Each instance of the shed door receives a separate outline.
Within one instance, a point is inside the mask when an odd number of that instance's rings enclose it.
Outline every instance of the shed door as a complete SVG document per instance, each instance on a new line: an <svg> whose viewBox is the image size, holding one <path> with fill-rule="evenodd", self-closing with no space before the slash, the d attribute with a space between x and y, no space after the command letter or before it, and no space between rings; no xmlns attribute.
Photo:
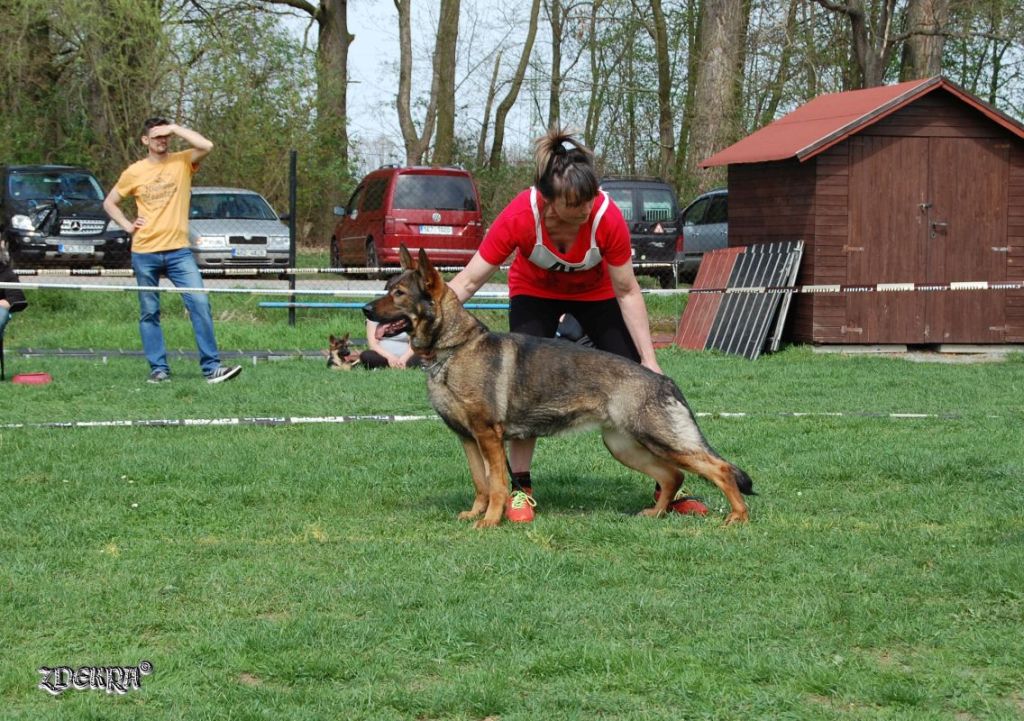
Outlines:
<svg viewBox="0 0 1024 721"><path fill-rule="evenodd" d="M990 139L859 136L851 138L850 219L848 283L873 285L886 282L943 283L954 281L1005 281L1007 254L1000 248L1006 246L1008 144ZM907 292L847 294L847 341L865 343L954 343L1001 342L1004 336L1005 300L1003 291L918 291Z"/></svg>
<svg viewBox="0 0 1024 721"><path fill-rule="evenodd" d="M931 138L930 143L930 201L926 244L929 281L938 282L977 281L1005 281L1007 267L1007 222L1009 147L1007 143L989 139ZM928 293L927 330L928 343L946 343L1003 342L1005 335L1005 291L943 291Z"/></svg>
<svg viewBox="0 0 1024 721"><path fill-rule="evenodd" d="M850 229L847 250L847 282L852 285L874 285L878 283L921 282L926 280L926 218L922 210L928 194L928 139L869 136L856 136L850 139L851 146L849 191ZM845 339L853 343L926 343L925 326L926 299L919 293L872 293L847 293Z"/></svg>

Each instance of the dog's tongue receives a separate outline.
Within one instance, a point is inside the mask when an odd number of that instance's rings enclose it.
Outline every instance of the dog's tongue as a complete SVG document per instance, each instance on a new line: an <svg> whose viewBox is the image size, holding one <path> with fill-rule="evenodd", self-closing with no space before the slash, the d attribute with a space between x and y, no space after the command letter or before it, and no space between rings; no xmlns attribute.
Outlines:
<svg viewBox="0 0 1024 721"><path fill-rule="evenodd" d="M376 328L375 335L376 339L378 340L395 335L405 330L406 322L403 318L399 320L387 323L379 323Z"/></svg>

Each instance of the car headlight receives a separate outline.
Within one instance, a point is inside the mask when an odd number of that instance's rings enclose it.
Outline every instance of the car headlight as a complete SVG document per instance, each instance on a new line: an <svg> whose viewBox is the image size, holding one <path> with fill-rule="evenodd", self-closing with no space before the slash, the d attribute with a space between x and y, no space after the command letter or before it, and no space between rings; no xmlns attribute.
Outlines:
<svg viewBox="0 0 1024 721"><path fill-rule="evenodd" d="M227 236L199 236L196 241L196 247L199 249L204 250L227 249L229 246Z"/></svg>
<svg viewBox="0 0 1024 721"><path fill-rule="evenodd" d="M269 236L267 242L267 249L279 251L282 250L288 250L290 246L290 240L288 236Z"/></svg>
<svg viewBox="0 0 1024 721"><path fill-rule="evenodd" d="M11 226L15 229L29 231L34 231L35 227L30 217L26 215L14 215L11 219Z"/></svg>

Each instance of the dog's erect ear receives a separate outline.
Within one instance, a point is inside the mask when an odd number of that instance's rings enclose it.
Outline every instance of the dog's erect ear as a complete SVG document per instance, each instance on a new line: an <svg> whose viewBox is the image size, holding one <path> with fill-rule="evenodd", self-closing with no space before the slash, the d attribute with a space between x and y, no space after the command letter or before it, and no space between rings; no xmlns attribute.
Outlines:
<svg viewBox="0 0 1024 721"><path fill-rule="evenodd" d="M329 343L332 345L336 344L338 340L332 333L329 337Z"/></svg>
<svg viewBox="0 0 1024 721"><path fill-rule="evenodd" d="M443 293L444 286L444 282L440 272L436 270L427 255L424 249L419 248L419 264L418 273L422 279L425 289L432 298L439 299Z"/></svg>
<svg viewBox="0 0 1024 721"><path fill-rule="evenodd" d="M339 341L343 344L347 344L350 338L350 333L346 333Z"/></svg>
<svg viewBox="0 0 1024 721"><path fill-rule="evenodd" d="M403 242L399 248L400 261L402 270L415 269L415 264L407 248Z"/></svg>

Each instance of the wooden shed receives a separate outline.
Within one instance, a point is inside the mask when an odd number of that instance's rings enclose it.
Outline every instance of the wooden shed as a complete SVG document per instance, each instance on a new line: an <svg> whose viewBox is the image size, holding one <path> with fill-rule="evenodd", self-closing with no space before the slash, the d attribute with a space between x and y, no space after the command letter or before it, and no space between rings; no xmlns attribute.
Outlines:
<svg viewBox="0 0 1024 721"><path fill-rule="evenodd" d="M821 96L704 161L703 167L728 165L730 247L784 240L806 241L798 285L948 284L955 281L1024 282L1024 126L941 76L882 87ZM786 337L799 342L857 344L960 344L1024 342L1024 290L919 290L915 291L801 295L795 296Z"/></svg>

